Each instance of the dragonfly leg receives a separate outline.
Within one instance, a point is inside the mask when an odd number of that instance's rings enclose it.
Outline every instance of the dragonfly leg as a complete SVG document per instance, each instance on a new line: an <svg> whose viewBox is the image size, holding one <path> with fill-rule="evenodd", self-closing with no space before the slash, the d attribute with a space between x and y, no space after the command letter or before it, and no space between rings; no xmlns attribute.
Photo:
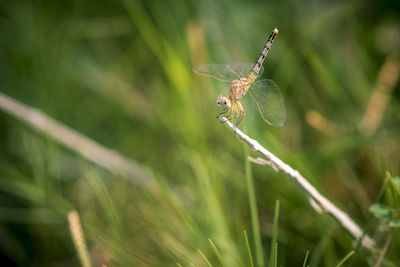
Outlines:
<svg viewBox="0 0 400 267"><path fill-rule="evenodd" d="M215 118L219 118L221 116L225 116L228 111L229 110L226 110L222 112Z"/></svg>
<svg viewBox="0 0 400 267"><path fill-rule="evenodd" d="M229 110L226 110L222 112L215 118L220 118L220 116L225 116L226 114ZM219 122L224 123L227 121L222 122L222 121Z"/></svg>
<svg viewBox="0 0 400 267"><path fill-rule="evenodd" d="M228 116L228 120L230 120L234 119L236 111L236 104L234 103L232 103L232 105L230 109L230 112Z"/></svg>
<svg viewBox="0 0 400 267"><path fill-rule="evenodd" d="M238 123L238 120L240 116L239 113L240 115L239 104L241 103L237 102L236 104L235 111L235 118L236 122L235 125L239 124Z"/></svg>
<svg viewBox="0 0 400 267"><path fill-rule="evenodd" d="M243 118L245 114L244 110L240 102L237 103L238 107L238 113L240 113L239 116L238 120L236 124L237 127Z"/></svg>

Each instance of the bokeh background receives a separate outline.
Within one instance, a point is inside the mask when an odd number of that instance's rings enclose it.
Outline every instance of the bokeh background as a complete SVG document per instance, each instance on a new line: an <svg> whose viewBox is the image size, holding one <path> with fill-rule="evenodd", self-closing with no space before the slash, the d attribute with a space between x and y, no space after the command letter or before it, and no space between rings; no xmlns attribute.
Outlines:
<svg viewBox="0 0 400 267"><path fill-rule="evenodd" d="M1 263L22 266L80 266L79 260L71 236L67 215L72 210L78 211L93 266L122 266L208 266L196 249L201 250L214 266L220 266L208 238L213 240L227 266L250 266L243 231L247 231L255 265L255 241L260 238L265 264L270 256L275 200L280 200L278 236L278 266L301 266L308 250L310 266L335 266L355 245L353 238L329 215L317 213L309 204L305 193L284 175L264 166L247 165L247 171L252 170L261 234L252 231L248 189L245 176L247 148L215 118L218 113L215 103L216 96L228 90L226 84L192 74L193 66L206 63L251 62L256 60L270 32L277 26L279 34L264 64L264 76L273 79L280 87L285 100L287 119L282 129L268 126L255 116L246 131L283 160L303 174L315 187L352 217L377 243L377 251L358 249L347 264L351 266L373 266L388 233L368 209L375 201L386 202L384 184L385 177L398 175L400 163L400 90L399 86L400 10L399 1L208 1L104 0L100 1L0 1L0 92L42 112L105 147L133 161L137 172L128 175L111 172L81 156L55 139L5 112L0 112L0 253ZM397 267L400 263L400 234L395 230L383 264Z"/></svg>

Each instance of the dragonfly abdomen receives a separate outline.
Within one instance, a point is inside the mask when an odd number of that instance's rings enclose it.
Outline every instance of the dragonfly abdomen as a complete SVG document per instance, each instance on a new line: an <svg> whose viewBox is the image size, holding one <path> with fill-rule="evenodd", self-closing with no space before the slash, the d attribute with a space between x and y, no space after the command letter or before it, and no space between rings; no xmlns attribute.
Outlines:
<svg viewBox="0 0 400 267"><path fill-rule="evenodd" d="M262 51L261 52L259 57L257 61L252 70L248 76L248 80L252 82L256 79L258 74L267 55L277 34L278 34L278 30L275 28L268 38L266 43Z"/></svg>

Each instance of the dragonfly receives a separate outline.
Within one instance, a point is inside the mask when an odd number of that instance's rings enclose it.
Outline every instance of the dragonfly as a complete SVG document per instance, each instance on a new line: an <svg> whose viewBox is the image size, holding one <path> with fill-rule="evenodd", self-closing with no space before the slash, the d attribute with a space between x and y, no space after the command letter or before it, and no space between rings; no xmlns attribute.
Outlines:
<svg viewBox="0 0 400 267"><path fill-rule="evenodd" d="M248 91L262 118L267 124L278 127L283 126L285 119L285 111L283 99L279 86L273 81L269 79L261 79L255 80L262 74L264 69L262 65L271 47L274 40L278 33L278 29L275 28L268 38L260 55L256 63L210 64L200 65L192 69L197 74L207 76L226 82L230 82L230 87L228 97L222 94L218 96L216 103L218 108L222 110L220 115L227 115L227 119L233 121L237 127L245 115L245 111L241 103L242 98Z"/></svg>

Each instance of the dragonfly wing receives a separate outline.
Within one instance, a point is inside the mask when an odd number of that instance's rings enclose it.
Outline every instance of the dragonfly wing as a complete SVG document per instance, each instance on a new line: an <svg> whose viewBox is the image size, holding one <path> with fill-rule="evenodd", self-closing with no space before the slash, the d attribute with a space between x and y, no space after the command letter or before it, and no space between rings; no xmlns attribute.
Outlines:
<svg viewBox="0 0 400 267"><path fill-rule="evenodd" d="M249 93L252 99L256 104L258 110L264 121L269 124L273 126L280 127L284 125L286 113L285 112L284 104L282 95L278 86L276 83L269 79L257 80L250 88Z"/></svg>
<svg viewBox="0 0 400 267"><path fill-rule="evenodd" d="M200 75L209 76L221 81L230 82L242 78L247 77L255 65L251 63L232 63L230 64L208 64L196 66L193 70L196 73ZM263 66L258 74L261 75L263 71Z"/></svg>
<svg viewBox="0 0 400 267"><path fill-rule="evenodd" d="M254 64L252 63L229 63L231 64L227 64L228 70L229 68L232 72L236 73L239 78L243 78L248 76L253 68L254 68ZM261 68L259 72L257 77L261 76L264 70L264 69L261 65Z"/></svg>

